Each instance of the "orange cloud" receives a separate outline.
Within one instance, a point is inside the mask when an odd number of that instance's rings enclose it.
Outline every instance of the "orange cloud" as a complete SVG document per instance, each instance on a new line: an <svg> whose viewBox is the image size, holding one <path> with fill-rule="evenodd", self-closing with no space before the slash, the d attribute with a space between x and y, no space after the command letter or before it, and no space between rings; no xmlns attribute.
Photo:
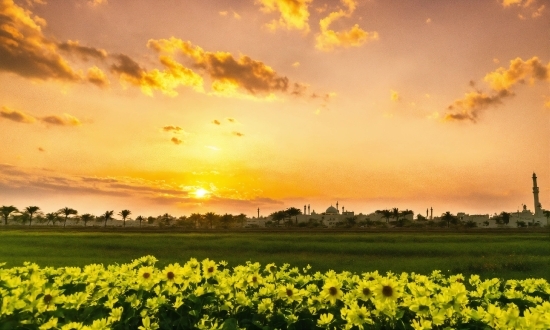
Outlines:
<svg viewBox="0 0 550 330"><path fill-rule="evenodd" d="M180 132L184 130L180 127L178 126L174 126L170 125L168 126L164 126L163 129L164 131L169 132L179 133Z"/></svg>
<svg viewBox="0 0 550 330"><path fill-rule="evenodd" d="M17 122L22 123L33 123L37 121L34 117L17 110L13 110L3 106L1 110L0 111L0 117Z"/></svg>
<svg viewBox="0 0 550 330"><path fill-rule="evenodd" d="M59 43L57 45L59 49L65 52L70 54L74 54L78 56L85 61L89 61L89 58L93 58L101 60L104 60L108 55L106 51L102 49L97 49L93 47L81 46L78 41L74 41L68 40L67 42Z"/></svg>
<svg viewBox="0 0 550 330"><path fill-rule="evenodd" d="M179 94L174 90L180 86L191 87L197 91L202 92L203 79L198 74L178 63L171 58L166 56L160 56L160 62L164 65L165 70L161 71L157 69L147 71L131 58L124 54L120 54L115 56L119 63L111 65L111 72L118 74L122 83L126 82L136 86L141 87L142 92L147 95L152 96L154 90L158 90L164 94L173 97Z"/></svg>
<svg viewBox="0 0 550 330"><path fill-rule="evenodd" d="M98 6L103 4L107 4L108 2L108 0L89 0L88 3L93 6Z"/></svg>
<svg viewBox="0 0 550 330"><path fill-rule="evenodd" d="M55 115L48 116L41 118L41 121L45 123L60 126L80 126L81 122L75 117L65 113L63 116Z"/></svg>
<svg viewBox="0 0 550 330"><path fill-rule="evenodd" d="M238 96L239 89L255 96L259 94L270 94L276 92L287 92L289 84L289 79L278 75L273 69L262 62L254 60L247 56L242 55L236 60L231 53L218 51L214 52L204 51L201 47L193 45L188 41L183 41L173 37L169 39L153 40L149 40L148 46L162 53L167 53L172 56L176 51L192 60L194 65L200 69L212 79L212 88L217 95ZM160 57L169 58L175 62L171 57L165 56Z"/></svg>
<svg viewBox="0 0 550 330"><path fill-rule="evenodd" d="M536 0L501 0L501 3L504 8L517 7L521 12L517 15L521 19L526 19L526 16L530 16L533 18L541 17L546 7L544 4L540 5Z"/></svg>
<svg viewBox="0 0 550 330"><path fill-rule="evenodd" d="M491 87L493 89L497 91L508 89L519 83L523 83L527 77L533 82L538 81L550 81L550 62L546 65L542 64L538 57L534 57L524 62L520 57L510 61L510 66L508 69L501 67L493 72L487 74L484 79Z"/></svg>
<svg viewBox="0 0 550 330"><path fill-rule="evenodd" d="M89 68L87 74L87 80L91 83L96 85L99 87L106 87L110 85L110 83L106 76L104 72L96 66L92 66L94 67Z"/></svg>
<svg viewBox="0 0 550 330"><path fill-rule="evenodd" d="M274 31L279 28L283 28L289 30L300 30L307 34L310 29L308 22L309 16L309 12L308 7L312 0L256 0L255 3L262 6L261 10L266 13L279 12L281 16L280 16L279 20L274 20L270 23L266 24L266 27L272 31Z"/></svg>
<svg viewBox="0 0 550 330"><path fill-rule="evenodd" d="M172 142L177 145L181 144L182 142L183 144L183 141L175 137L174 136L171 140L171 142Z"/></svg>
<svg viewBox="0 0 550 330"><path fill-rule="evenodd" d="M397 91L391 90L390 93L390 99L395 102L399 101L400 99L399 93Z"/></svg>
<svg viewBox="0 0 550 330"><path fill-rule="evenodd" d="M316 39L316 48L325 51L331 51L337 48L341 48L358 47L370 40L378 40L379 37L377 32L367 32L362 29L356 23L351 29L339 32L329 29L330 25L335 21L343 17L350 17L356 8L356 4L355 0L340 0L347 8L347 12L342 9L335 12L332 12L320 21L320 33Z"/></svg>
<svg viewBox="0 0 550 330"><path fill-rule="evenodd" d="M500 105L503 99L514 95L512 90L517 84L521 84L528 80L532 85L538 81L550 81L550 62L545 65L536 56L526 61L519 58L512 60L508 69L501 67L494 71L489 73L484 77L484 81L488 83L493 93L489 94L478 91L467 93L463 99L456 100L447 109L451 111L458 111L458 113L449 113L443 118L446 120L470 120L475 122L479 112L493 106ZM471 86L474 86L473 82L469 82Z"/></svg>
<svg viewBox="0 0 550 330"><path fill-rule="evenodd" d="M0 70L14 73L23 77L45 80L49 79L53 79L76 82L82 79L57 52L57 47L55 43L44 36L42 32L42 27L46 24L45 20L33 15L30 11L18 6L11 0L0 0L0 59Z"/></svg>

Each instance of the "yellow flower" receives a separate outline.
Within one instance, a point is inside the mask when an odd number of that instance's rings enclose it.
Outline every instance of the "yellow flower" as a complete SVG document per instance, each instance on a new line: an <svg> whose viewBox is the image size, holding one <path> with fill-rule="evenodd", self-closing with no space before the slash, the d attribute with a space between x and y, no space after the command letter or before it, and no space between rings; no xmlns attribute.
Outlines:
<svg viewBox="0 0 550 330"><path fill-rule="evenodd" d="M258 312L261 313L272 312L273 308L273 303L271 299L269 298L264 298L266 299L262 299L262 300L258 305Z"/></svg>
<svg viewBox="0 0 550 330"><path fill-rule="evenodd" d="M141 330L155 330L159 328L158 324L155 323L150 320L149 316L144 317L146 318L142 318L142 326L139 326L138 329Z"/></svg>
<svg viewBox="0 0 550 330"><path fill-rule="evenodd" d="M302 296L299 290L293 287L295 286L291 284L287 284L279 287L278 292L278 297L290 303L301 300Z"/></svg>
<svg viewBox="0 0 550 330"><path fill-rule="evenodd" d="M324 299L330 301L331 304L333 304L342 297L343 293L341 289L342 284L338 281L335 279L330 279L325 282L321 294L323 298Z"/></svg>
<svg viewBox="0 0 550 330"><path fill-rule="evenodd" d="M325 314L321 314L319 320L317 321L317 325L324 327L328 326L333 320L334 318L333 314L329 313Z"/></svg>
<svg viewBox="0 0 550 330"><path fill-rule="evenodd" d="M432 322L428 320L420 319L419 321L415 320L413 320L412 325L413 329L416 330L428 330L432 329Z"/></svg>
<svg viewBox="0 0 550 330"><path fill-rule="evenodd" d="M249 275L247 279L247 282L249 286L256 288L261 284L263 283L263 279L258 273L254 273L254 274Z"/></svg>
<svg viewBox="0 0 550 330"><path fill-rule="evenodd" d="M377 287L376 292L376 298L383 301L390 300L396 301L401 295L401 289L398 285L396 281L386 278L380 281Z"/></svg>
<svg viewBox="0 0 550 330"><path fill-rule="evenodd" d="M46 323L42 324L39 328L41 330L45 330L55 328L57 327L58 319L54 317L51 317Z"/></svg>
<svg viewBox="0 0 550 330"><path fill-rule="evenodd" d="M365 301L369 300L373 295L374 291L376 290L376 286L372 283L369 281L363 281L359 283L358 284L356 290L356 295L358 299Z"/></svg>
<svg viewBox="0 0 550 330"><path fill-rule="evenodd" d="M209 259L206 259L202 261L202 263L203 277L208 279L215 275L215 274L217 270L217 266L215 262Z"/></svg>

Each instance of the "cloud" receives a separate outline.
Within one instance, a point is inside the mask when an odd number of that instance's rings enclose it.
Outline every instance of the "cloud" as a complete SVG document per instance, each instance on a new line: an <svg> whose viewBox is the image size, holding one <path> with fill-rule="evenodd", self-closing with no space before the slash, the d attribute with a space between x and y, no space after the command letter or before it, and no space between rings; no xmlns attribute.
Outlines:
<svg viewBox="0 0 550 330"><path fill-rule="evenodd" d="M219 14L221 16L227 16L228 12L229 11L220 11Z"/></svg>
<svg viewBox="0 0 550 330"><path fill-rule="evenodd" d="M550 62L544 65L536 56L524 62L520 57L510 61L510 66L508 69L501 67L494 71L487 74L484 79L490 86L493 90L498 91L509 89L518 83L523 83L526 78L530 78L531 82L540 81L550 81Z"/></svg>
<svg viewBox="0 0 550 330"><path fill-rule="evenodd" d="M479 113L480 112L492 106L501 105L504 98L514 95L507 90L503 90L500 92L495 93L492 95L488 95L482 92L478 91L466 93L464 98L454 101L453 104L448 107L448 110L454 111L458 110L458 113L447 113L444 118L445 121L460 120L469 120L475 123Z"/></svg>
<svg viewBox="0 0 550 330"><path fill-rule="evenodd" d="M429 19L426 19L426 23L429 24L432 22L431 18L427 18Z"/></svg>
<svg viewBox="0 0 550 330"><path fill-rule="evenodd" d="M393 90L390 90L390 99L394 102L398 102L400 100L400 96L398 92Z"/></svg>
<svg viewBox="0 0 550 330"><path fill-rule="evenodd" d="M80 81L81 77L70 66L67 61L57 53L57 44L44 36L41 29L46 25L46 21L37 16L32 16L30 11L18 6L11 0L0 0L0 59L0 70L14 73L23 77L28 78L44 80L52 79L64 81L75 82Z"/></svg>
<svg viewBox="0 0 550 330"><path fill-rule="evenodd" d="M546 99L544 104L546 108L550 109L550 97L546 98Z"/></svg>
<svg viewBox="0 0 550 330"><path fill-rule="evenodd" d="M98 6L103 4L107 4L108 2L108 0L88 0L88 3L93 6Z"/></svg>
<svg viewBox="0 0 550 330"><path fill-rule="evenodd" d="M141 87L142 92L147 95L152 96L153 90L157 90L166 95L174 97L179 94L174 90L180 86L191 87L199 92L203 92L203 79L198 74L178 63L168 56L160 56L160 61L166 69L162 71L155 69L147 71L136 62L128 56L123 54L118 54L115 57L119 63L111 65L111 72L119 75L120 81L129 83L135 86Z"/></svg>
<svg viewBox="0 0 550 330"><path fill-rule="evenodd" d="M299 62L295 62L291 65L294 67L299 67L300 65L300 63Z"/></svg>
<svg viewBox="0 0 550 330"><path fill-rule="evenodd" d="M308 33L310 29L308 22L309 16L309 12L308 7L312 0L256 0L255 3L262 6L261 10L266 13L279 12L281 16L280 16L279 20L273 20L269 23L265 25L269 30L274 31L280 28L291 30L299 30Z"/></svg>
<svg viewBox="0 0 550 330"><path fill-rule="evenodd" d="M41 152L45 152L45 150L41 147L40 147L37 149Z"/></svg>
<svg viewBox="0 0 550 330"><path fill-rule="evenodd" d="M169 125L171 126L164 126L163 129L164 131L169 132L179 133L180 131L184 131L183 130L181 127L177 126L173 126Z"/></svg>
<svg viewBox="0 0 550 330"><path fill-rule="evenodd" d="M183 143L183 141L175 137L174 136L171 140L171 142L172 142L177 145L179 145Z"/></svg>
<svg viewBox="0 0 550 330"><path fill-rule="evenodd" d="M90 83L94 84L99 87L103 88L107 87L111 84L110 83L104 72L96 66L92 66L94 67L89 68L87 74L87 78L86 78Z"/></svg>
<svg viewBox="0 0 550 330"><path fill-rule="evenodd" d="M222 123L220 121L216 120L212 121L212 123L216 125L220 125Z"/></svg>
<svg viewBox="0 0 550 330"><path fill-rule="evenodd" d="M550 80L550 62L545 65L535 56L526 61L519 58L510 61L510 65L508 69L501 67L496 70L485 75L484 80L492 90L489 94L478 90L465 94L464 98L456 100L448 107L448 111L457 111L459 112L445 114L444 120L469 120L475 122L480 111L502 104L504 99L514 95L513 89L516 85L525 83L527 79L532 85L538 81L546 82ZM470 86L475 87L475 82L471 81Z"/></svg>
<svg viewBox="0 0 550 330"><path fill-rule="evenodd" d="M37 121L34 117L17 110L13 110L9 108L3 106L1 110L0 111L0 117L3 118L17 122L22 123L33 123Z"/></svg>
<svg viewBox="0 0 550 330"><path fill-rule="evenodd" d="M50 124L60 126L80 126L81 122L75 117L65 113L63 116L55 115L48 116L41 118L41 121L47 124Z"/></svg>
<svg viewBox="0 0 550 330"><path fill-rule="evenodd" d="M341 48L358 47L371 40L378 40L379 37L377 32L367 32L363 30L356 24L348 30L338 32L330 29L330 25L335 21L343 17L350 17L356 8L356 4L355 0L340 0L347 8L347 12L342 9L335 12L331 12L328 16L320 20L320 34L317 35L316 40L316 48L323 51L331 51L337 48Z"/></svg>
<svg viewBox="0 0 550 330"><path fill-rule="evenodd" d="M536 18L541 17L546 8L544 4L539 5L537 0L501 0L500 2L504 8L509 8L513 7L519 9L521 12L517 14L520 19L526 19L527 16L530 16L532 18Z"/></svg>
<svg viewBox="0 0 550 330"><path fill-rule="evenodd" d="M231 123L237 123L237 121L233 118L226 118L228 122L229 121Z"/></svg>
<svg viewBox="0 0 550 330"><path fill-rule="evenodd" d="M278 75L273 69L262 62L254 60L247 56L241 55L238 59L234 58L232 54L227 52L211 52L203 50L201 47L193 45L188 41L184 41L173 37L169 39L153 40L149 40L148 46L161 53L166 53L172 55L177 52L185 56L193 61L193 65L209 76L212 81L212 88L215 94L225 96L238 96L240 91L244 91L255 96L258 95L267 95L277 92L287 92L289 85L289 79Z"/></svg>
<svg viewBox="0 0 550 330"><path fill-rule="evenodd" d="M233 135L240 137L244 136L244 134L236 131L232 132Z"/></svg>
<svg viewBox="0 0 550 330"><path fill-rule="evenodd" d="M85 61L87 61L91 58L102 60L106 59L108 54L105 50L101 49L97 49L92 47L82 46L79 43L79 41L74 41L68 40L67 42L57 43L58 49L69 54L77 55L80 58Z"/></svg>

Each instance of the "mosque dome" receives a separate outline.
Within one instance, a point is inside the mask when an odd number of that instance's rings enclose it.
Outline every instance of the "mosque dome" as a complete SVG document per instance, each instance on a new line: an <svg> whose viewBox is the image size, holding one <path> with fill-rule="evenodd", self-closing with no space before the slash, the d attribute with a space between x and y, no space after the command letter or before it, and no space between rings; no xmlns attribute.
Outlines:
<svg viewBox="0 0 550 330"><path fill-rule="evenodd" d="M331 205L329 208L328 207L325 213L328 214L337 214L338 212L338 210L336 208Z"/></svg>

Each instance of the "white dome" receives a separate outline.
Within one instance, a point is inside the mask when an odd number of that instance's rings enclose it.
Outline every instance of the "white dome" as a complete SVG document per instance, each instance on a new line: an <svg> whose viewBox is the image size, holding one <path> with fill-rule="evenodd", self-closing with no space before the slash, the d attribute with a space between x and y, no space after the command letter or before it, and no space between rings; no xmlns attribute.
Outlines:
<svg viewBox="0 0 550 330"><path fill-rule="evenodd" d="M337 214L338 212L338 210L334 207L332 205L328 208L327 209L325 213L330 214Z"/></svg>

